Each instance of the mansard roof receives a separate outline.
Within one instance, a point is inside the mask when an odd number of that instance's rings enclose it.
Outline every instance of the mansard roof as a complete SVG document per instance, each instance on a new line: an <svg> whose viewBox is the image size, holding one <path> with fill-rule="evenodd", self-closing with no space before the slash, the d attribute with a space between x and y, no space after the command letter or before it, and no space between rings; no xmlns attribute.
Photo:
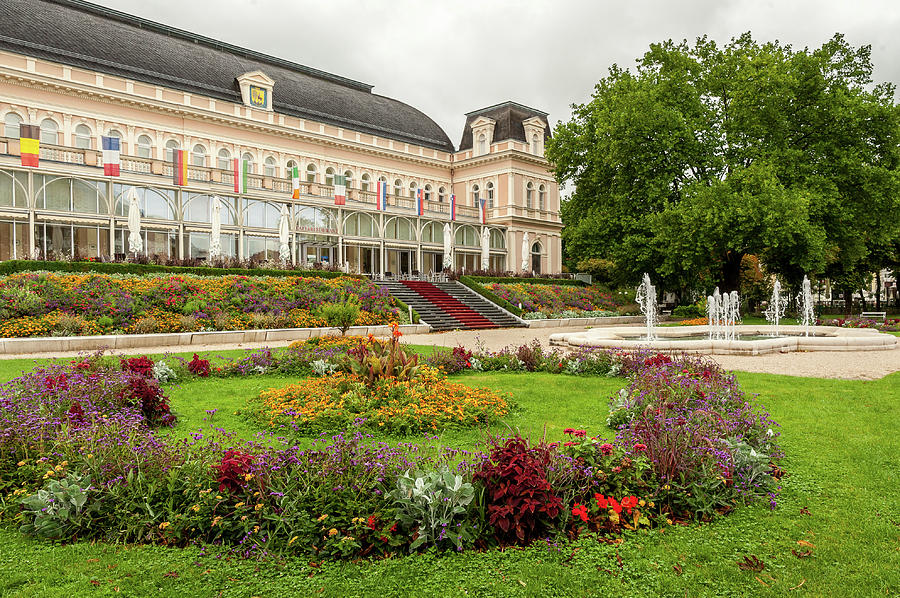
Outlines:
<svg viewBox="0 0 900 598"><path fill-rule="evenodd" d="M2 0L4 16L0 21L0 49L68 65L237 103L243 102L236 76L253 71L260 71L275 81L273 92L273 108L275 112L333 125L398 141L453 152L451 140L437 123L420 111L402 102L373 93L370 85L215 40L80 0Z"/></svg>
<svg viewBox="0 0 900 598"><path fill-rule="evenodd" d="M481 117L485 117L495 121L495 123L492 142L497 142L512 139L527 143L523 122L530 118L537 117L541 118L547 126L545 130L545 140L550 138L549 122L547 113L510 101L499 104L468 113L459 148L459 152L473 147L471 124Z"/></svg>

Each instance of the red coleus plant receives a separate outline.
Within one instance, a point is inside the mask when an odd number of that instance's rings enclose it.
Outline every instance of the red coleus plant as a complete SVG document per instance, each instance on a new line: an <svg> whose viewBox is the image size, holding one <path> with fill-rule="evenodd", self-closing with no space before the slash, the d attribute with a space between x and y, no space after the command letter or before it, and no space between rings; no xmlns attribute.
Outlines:
<svg viewBox="0 0 900 598"><path fill-rule="evenodd" d="M122 371L127 371L146 377L152 377L154 364L152 360L145 356L141 356L141 357L121 359L120 363Z"/></svg>
<svg viewBox="0 0 900 598"><path fill-rule="evenodd" d="M177 418L171 413L167 398L155 379L137 375L129 378L128 385L121 391L120 396L127 404L140 406L142 413L150 426L173 426Z"/></svg>
<svg viewBox="0 0 900 598"><path fill-rule="evenodd" d="M219 485L219 490L223 492L227 491L238 492L245 488L250 479L250 473L254 456L250 454L235 450L227 450L224 455L221 462L215 468L219 474L217 478Z"/></svg>
<svg viewBox="0 0 900 598"><path fill-rule="evenodd" d="M528 441L517 435L502 442L495 438L489 457L475 474L474 479L484 484L486 504L490 522L500 539L527 543L540 536L552 520L558 516L562 507L561 500L554 492L547 478L547 469L553 459L553 449L543 443L535 446L530 446Z"/></svg>
<svg viewBox="0 0 900 598"><path fill-rule="evenodd" d="M188 364L188 370L195 375L202 377L208 377L211 370L209 361L204 359L199 358L198 354L195 353L192 360Z"/></svg>

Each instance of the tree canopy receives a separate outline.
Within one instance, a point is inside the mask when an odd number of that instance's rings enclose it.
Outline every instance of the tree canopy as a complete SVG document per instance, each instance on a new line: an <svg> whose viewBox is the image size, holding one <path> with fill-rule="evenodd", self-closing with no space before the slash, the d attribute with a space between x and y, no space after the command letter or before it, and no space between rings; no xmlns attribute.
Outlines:
<svg viewBox="0 0 900 598"><path fill-rule="evenodd" d="M557 126L546 153L560 182L574 182L575 191L562 207L567 264L573 265L584 258L611 259L622 282L635 282L645 270L673 290L702 289L717 284L730 291L737 288L742 256L757 255L769 270L797 283L805 273L839 276L871 271L875 264L890 265L900 232L900 111L894 103L894 86L872 83L871 47L852 48L839 34L816 50L796 50L777 42L758 44L748 32L722 47L704 36L694 43L669 41L652 45L633 72L614 65L596 87L590 103L573 106L573 119Z"/></svg>

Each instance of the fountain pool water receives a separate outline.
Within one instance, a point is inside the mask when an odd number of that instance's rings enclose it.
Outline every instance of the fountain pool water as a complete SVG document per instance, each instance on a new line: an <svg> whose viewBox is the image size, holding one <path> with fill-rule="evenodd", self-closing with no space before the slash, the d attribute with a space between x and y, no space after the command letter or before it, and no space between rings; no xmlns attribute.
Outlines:
<svg viewBox="0 0 900 598"><path fill-rule="evenodd" d="M721 294L716 286L714 293L707 298L707 310L709 325L709 340L735 340L736 336L735 327L740 318L740 300L737 291Z"/></svg>
<svg viewBox="0 0 900 598"><path fill-rule="evenodd" d="M804 276L800 292L797 297L800 326L804 331L804 336L809 336L809 328L815 321L815 314L810 282L807 276Z"/></svg>
<svg viewBox="0 0 900 598"><path fill-rule="evenodd" d="M655 339L655 330L658 320L657 310L656 289L652 284L648 273L644 273L641 284L637 287L635 299L645 317L646 335L646 340L651 340Z"/></svg>
<svg viewBox="0 0 900 598"><path fill-rule="evenodd" d="M764 315L766 319L772 326L772 336L779 337L779 322L784 317L789 298L781 295L781 286L780 282L776 277L773 287L773 291L767 308Z"/></svg>

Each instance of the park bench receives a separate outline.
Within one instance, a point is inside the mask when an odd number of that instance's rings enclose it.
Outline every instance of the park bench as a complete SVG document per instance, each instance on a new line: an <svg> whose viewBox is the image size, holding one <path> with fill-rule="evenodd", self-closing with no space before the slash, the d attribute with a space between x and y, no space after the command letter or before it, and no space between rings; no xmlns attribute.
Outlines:
<svg viewBox="0 0 900 598"><path fill-rule="evenodd" d="M860 319L879 319L884 322L886 318L886 311L869 311L865 312L860 312Z"/></svg>

